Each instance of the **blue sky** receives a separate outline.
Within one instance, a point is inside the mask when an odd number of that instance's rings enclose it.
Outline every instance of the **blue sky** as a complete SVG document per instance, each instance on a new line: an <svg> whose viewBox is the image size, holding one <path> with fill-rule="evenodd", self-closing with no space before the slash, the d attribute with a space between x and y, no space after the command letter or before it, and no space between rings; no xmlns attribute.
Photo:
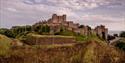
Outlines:
<svg viewBox="0 0 125 63"><path fill-rule="evenodd" d="M27 25L32 24L41 20L46 20L50 18L52 14L56 13L56 14L60 15L65 14L67 14L67 18L69 21L73 21L73 22L82 24L92 26L90 27L94 27L98 25L104 25L110 30L125 30L125 0L0 0L0 27L11 28L11 26L20 25Z"/></svg>

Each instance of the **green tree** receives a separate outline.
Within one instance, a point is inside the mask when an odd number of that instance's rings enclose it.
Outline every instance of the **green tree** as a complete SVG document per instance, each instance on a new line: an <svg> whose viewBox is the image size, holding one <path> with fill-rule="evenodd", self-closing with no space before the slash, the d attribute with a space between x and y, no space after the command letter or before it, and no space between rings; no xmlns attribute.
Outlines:
<svg viewBox="0 0 125 63"><path fill-rule="evenodd" d="M124 50L125 52L125 43L123 42L118 42L115 46L119 48L120 49Z"/></svg>
<svg viewBox="0 0 125 63"><path fill-rule="evenodd" d="M45 32L46 30L44 25L42 28L42 32Z"/></svg>
<svg viewBox="0 0 125 63"><path fill-rule="evenodd" d="M50 31L50 27L47 25L45 26L46 30L45 32L49 33Z"/></svg>
<svg viewBox="0 0 125 63"><path fill-rule="evenodd" d="M79 28L83 28L84 26L85 25L80 25Z"/></svg>
<svg viewBox="0 0 125 63"><path fill-rule="evenodd" d="M123 31L120 33L120 37L125 37L125 31Z"/></svg>
<svg viewBox="0 0 125 63"><path fill-rule="evenodd" d="M11 29L11 30L15 37L22 32L23 32L23 31L20 26L13 26Z"/></svg>
<svg viewBox="0 0 125 63"><path fill-rule="evenodd" d="M26 31L32 31L32 26L28 25L25 26Z"/></svg>
<svg viewBox="0 0 125 63"><path fill-rule="evenodd" d="M42 27L42 32L49 33L50 31L50 27L47 25L46 25Z"/></svg>
<svg viewBox="0 0 125 63"><path fill-rule="evenodd" d="M10 29L2 28L0 30L0 34L6 35L8 37L14 38L14 35Z"/></svg>

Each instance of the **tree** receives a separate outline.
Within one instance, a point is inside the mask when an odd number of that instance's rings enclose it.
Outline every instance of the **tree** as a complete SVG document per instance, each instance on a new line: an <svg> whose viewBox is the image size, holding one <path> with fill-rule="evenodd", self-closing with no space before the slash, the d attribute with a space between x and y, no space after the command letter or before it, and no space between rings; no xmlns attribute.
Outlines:
<svg viewBox="0 0 125 63"><path fill-rule="evenodd" d="M5 28L1 28L0 30L0 34L3 34L4 36L5 32L5 31L9 30Z"/></svg>
<svg viewBox="0 0 125 63"><path fill-rule="evenodd" d="M35 26L34 27L34 31L37 32L40 30L41 26L42 25L37 25Z"/></svg>
<svg viewBox="0 0 125 63"><path fill-rule="evenodd" d="M30 25L26 25L26 27L25 25L26 31L32 31L32 27Z"/></svg>
<svg viewBox="0 0 125 63"><path fill-rule="evenodd" d="M11 30L15 37L22 32L21 27L19 26L14 26L9 30Z"/></svg>
<svg viewBox="0 0 125 63"><path fill-rule="evenodd" d="M24 26L14 26L10 29L14 35L14 37L15 37L22 33L27 32L31 32L32 31L32 27L28 25Z"/></svg>
<svg viewBox="0 0 125 63"><path fill-rule="evenodd" d="M120 33L120 37L125 37L125 31L123 31Z"/></svg>
<svg viewBox="0 0 125 63"><path fill-rule="evenodd" d="M108 41L111 40L115 39L115 37L111 35L108 35L108 40L107 38Z"/></svg>
<svg viewBox="0 0 125 63"><path fill-rule="evenodd" d="M50 27L47 25L46 25L42 27L42 32L49 33L50 31Z"/></svg>
<svg viewBox="0 0 125 63"><path fill-rule="evenodd" d="M46 27L44 25L42 28L42 32L46 32Z"/></svg>
<svg viewBox="0 0 125 63"><path fill-rule="evenodd" d="M85 25L80 25L79 28L83 28L84 26Z"/></svg>
<svg viewBox="0 0 125 63"><path fill-rule="evenodd" d="M6 35L8 37L14 38L15 36L14 35L10 29L2 28L0 30L0 34Z"/></svg>
<svg viewBox="0 0 125 63"><path fill-rule="evenodd" d="M119 48L120 49L124 50L125 52L125 43L123 42L118 42L115 46Z"/></svg>
<svg viewBox="0 0 125 63"><path fill-rule="evenodd" d="M113 34L114 37L118 37L118 34Z"/></svg>

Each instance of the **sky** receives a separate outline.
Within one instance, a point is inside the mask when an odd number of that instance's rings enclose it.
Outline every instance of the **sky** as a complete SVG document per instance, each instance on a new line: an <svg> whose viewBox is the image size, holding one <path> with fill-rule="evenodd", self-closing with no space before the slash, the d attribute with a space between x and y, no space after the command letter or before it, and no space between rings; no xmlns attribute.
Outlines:
<svg viewBox="0 0 125 63"><path fill-rule="evenodd" d="M67 20L69 21L73 21L74 23L78 23L91 26L93 29L96 26L100 25L104 25L110 30L125 31L125 0L0 0L0 27L3 28L11 28L13 26L19 26L26 25L30 25L42 20L49 20L47 19L51 18L52 14L56 14L55 13L58 15L66 14L67 16Z"/></svg>

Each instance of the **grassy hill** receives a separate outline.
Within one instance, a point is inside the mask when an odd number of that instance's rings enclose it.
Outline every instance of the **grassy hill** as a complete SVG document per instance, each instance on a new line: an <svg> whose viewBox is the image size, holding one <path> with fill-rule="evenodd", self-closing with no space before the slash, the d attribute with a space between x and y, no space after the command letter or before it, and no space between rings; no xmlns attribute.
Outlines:
<svg viewBox="0 0 125 63"><path fill-rule="evenodd" d="M11 45L9 44L13 41L11 39L5 36L0 34L0 55L4 55L8 53L8 49L9 50Z"/></svg>
<svg viewBox="0 0 125 63"><path fill-rule="evenodd" d="M87 41L89 42L80 43L69 45L63 45L61 46L57 45L53 45L49 46L51 45L44 47L46 46L35 47L37 46L23 47L19 47L12 49L12 52L10 56L8 57L0 57L0 63L9 63L7 62L14 63L123 63L125 62L124 57L125 57L124 52L123 52L119 50L114 47L110 46L105 43L100 42L96 41Z"/></svg>

